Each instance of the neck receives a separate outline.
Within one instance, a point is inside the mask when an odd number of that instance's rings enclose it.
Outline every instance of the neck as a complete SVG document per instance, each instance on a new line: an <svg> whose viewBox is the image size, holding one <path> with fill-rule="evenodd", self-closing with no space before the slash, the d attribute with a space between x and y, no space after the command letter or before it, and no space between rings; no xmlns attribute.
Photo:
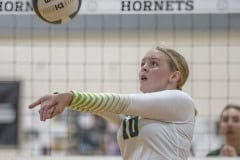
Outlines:
<svg viewBox="0 0 240 160"><path fill-rule="evenodd" d="M240 155L240 140L239 135L235 135L237 136L226 137L226 143L232 146L236 149L237 154Z"/></svg>
<svg viewBox="0 0 240 160"><path fill-rule="evenodd" d="M168 90L176 90L177 89L176 85L169 84L166 88Z"/></svg>

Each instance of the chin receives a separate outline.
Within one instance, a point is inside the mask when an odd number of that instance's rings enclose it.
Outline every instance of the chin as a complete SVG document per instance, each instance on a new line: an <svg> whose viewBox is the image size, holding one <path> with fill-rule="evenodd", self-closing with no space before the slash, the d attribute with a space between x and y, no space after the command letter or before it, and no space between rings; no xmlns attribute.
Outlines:
<svg viewBox="0 0 240 160"><path fill-rule="evenodd" d="M143 87L140 87L140 91L143 93L147 93L147 89Z"/></svg>
<svg viewBox="0 0 240 160"><path fill-rule="evenodd" d="M144 90L140 88L140 90L143 94L144 93L146 92Z"/></svg>
<svg viewBox="0 0 240 160"><path fill-rule="evenodd" d="M140 90L142 93L146 93L157 92L155 91L150 89L142 88L140 86Z"/></svg>
<svg viewBox="0 0 240 160"><path fill-rule="evenodd" d="M141 87L140 86L140 91L143 93L149 93L162 91L167 89L152 89Z"/></svg>

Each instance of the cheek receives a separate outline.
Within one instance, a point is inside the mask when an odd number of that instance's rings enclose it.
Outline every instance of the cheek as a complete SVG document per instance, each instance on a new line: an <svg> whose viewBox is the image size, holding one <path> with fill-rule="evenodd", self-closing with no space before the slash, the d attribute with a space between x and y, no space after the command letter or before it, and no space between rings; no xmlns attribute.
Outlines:
<svg viewBox="0 0 240 160"><path fill-rule="evenodd" d="M226 130L226 123L222 123L221 125L220 123L220 131L223 132Z"/></svg>
<svg viewBox="0 0 240 160"><path fill-rule="evenodd" d="M154 80L158 80L159 82L163 82L164 80L164 82L168 80L169 73L166 71L160 69L156 69L151 72L151 73Z"/></svg>
<svg viewBox="0 0 240 160"><path fill-rule="evenodd" d="M240 122L238 122L236 126L239 132L240 132Z"/></svg>

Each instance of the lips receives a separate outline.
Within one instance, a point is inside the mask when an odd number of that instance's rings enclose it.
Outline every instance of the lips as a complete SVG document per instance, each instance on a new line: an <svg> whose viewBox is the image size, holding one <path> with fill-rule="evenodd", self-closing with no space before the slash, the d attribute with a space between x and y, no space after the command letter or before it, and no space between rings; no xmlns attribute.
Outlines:
<svg viewBox="0 0 240 160"><path fill-rule="evenodd" d="M142 82L143 81L146 81L148 79L147 76L143 75L142 74L140 78Z"/></svg>
<svg viewBox="0 0 240 160"><path fill-rule="evenodd" d="M235 133L231 130L227 130L226 134L232 134Z"/></svg>

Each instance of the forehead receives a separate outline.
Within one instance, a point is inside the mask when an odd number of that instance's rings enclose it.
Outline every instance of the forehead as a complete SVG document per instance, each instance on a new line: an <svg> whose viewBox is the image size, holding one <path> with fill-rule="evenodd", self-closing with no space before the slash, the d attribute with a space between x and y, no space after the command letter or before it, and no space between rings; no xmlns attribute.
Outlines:
<svg viewBox="0 0 240 160"><path fill-rule="evenodd" d="M240 118L240 111L236 109L232 108L228 109L224 111L223 111L222 115L223 117L230 116L230 117L235 116L239 116Z"/></svg>
<svg viewBox="0 0 240 160"><path fill-rule="evenodd" d="M143 60L148 59L153 59L166 60L167 58L167 56L163 53L160 51L153 49L150 50L144 55Z"/></svg>

